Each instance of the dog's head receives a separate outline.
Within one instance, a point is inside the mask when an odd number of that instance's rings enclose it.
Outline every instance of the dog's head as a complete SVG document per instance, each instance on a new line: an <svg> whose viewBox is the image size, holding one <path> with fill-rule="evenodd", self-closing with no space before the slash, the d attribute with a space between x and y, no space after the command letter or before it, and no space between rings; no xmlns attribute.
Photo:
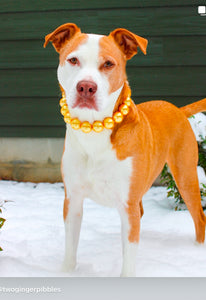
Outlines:
<svg viewBox="0 0 206 300"><path fill-rule="evenodd" d="M78 116L83 111L102 112L109 107L113 110L116 101L126 80L126 61L134 56L137 52L138 46L144 54L146 54L147 40L125 29L120 28L113 31L107 36L81 33L81 30L74 24L68 23L59 27L51 33L46 36L44 47L51 41L55 49L59 54L58 80L61 86L65 91L68 105L70 110L74 110Z"/></svg>

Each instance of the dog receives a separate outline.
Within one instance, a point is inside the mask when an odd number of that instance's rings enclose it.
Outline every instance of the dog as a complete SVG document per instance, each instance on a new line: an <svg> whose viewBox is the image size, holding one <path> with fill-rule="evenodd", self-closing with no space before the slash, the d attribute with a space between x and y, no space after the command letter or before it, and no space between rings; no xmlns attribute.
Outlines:
<svg viewBox="0 0 206 300"><path fill-rule="evenodd" d="M62 25L45 37L45 48L50 41L59 54L58 79L63 96L60 102L62 114L67 125L61 168L65 191L65 198L63 212L65 224L65 257L64 264L65 270L70 271L74 270L76 265L76 255L83 211L83 199L88 197L100 204L112 207L116 207L120 215L122 227L122 244L123 260L121 276L126 277L135 277L135 265L137 250L140 234L140 221L143 214L142 198L162 170L165 163L169 166L180 192L194 221L197 242L204 243L206 219L201 204L201 200L197 174L198 151L197 144L194 134L187 118L198 112L206 110L206 98L192 104L179 108L165 101L151 101L135 105L130 96L131 92L127 79L126 70L126 62L136 54L138 47L145 55L148 41L144 38L122 28L115 29L107 36L82 33L79 27L71 22Z"/></svg>

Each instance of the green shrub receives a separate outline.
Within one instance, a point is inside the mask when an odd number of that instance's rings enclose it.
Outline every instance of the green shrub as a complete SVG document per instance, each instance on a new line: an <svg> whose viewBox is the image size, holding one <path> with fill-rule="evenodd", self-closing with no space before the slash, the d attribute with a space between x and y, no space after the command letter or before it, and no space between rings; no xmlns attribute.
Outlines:
<svg viewBox="0 0 206 300"><path fill-rule="evenodd" d="M199 160L198 165L200 165L204 170L206 174L206 137L204 138L201 136L200 135L201 140L202 141L198 142L199 158Z"/></svg>

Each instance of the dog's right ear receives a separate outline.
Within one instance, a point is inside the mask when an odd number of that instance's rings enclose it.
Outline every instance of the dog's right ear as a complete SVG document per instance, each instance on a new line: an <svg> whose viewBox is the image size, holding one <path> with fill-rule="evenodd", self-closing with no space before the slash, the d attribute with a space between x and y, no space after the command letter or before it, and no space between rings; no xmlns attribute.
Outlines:
<svg viewBox="0 0 206 300"><path fill-rule="evenodd" d="M59 52L66 42L72 38L76 33L80 33L81 31L79 27L76 26L78 25L71 23L67 23L60 26L52 32L49 34L45 36L45 40L44 47L45 48L50 41L51 41L56 51Z"/></svg>

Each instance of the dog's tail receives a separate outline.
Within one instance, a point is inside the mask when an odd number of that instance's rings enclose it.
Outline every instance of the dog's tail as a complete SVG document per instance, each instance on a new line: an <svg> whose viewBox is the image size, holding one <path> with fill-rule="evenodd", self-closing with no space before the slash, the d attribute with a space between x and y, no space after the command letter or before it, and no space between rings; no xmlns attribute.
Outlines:
<svg viewBox="0 0 206 300"><path fill-rule="evenodd" d="M185 106L180 108L180 109L188 118L197 113L201 112L206 111L206 98L205 98L201 100Z"/></svg>

